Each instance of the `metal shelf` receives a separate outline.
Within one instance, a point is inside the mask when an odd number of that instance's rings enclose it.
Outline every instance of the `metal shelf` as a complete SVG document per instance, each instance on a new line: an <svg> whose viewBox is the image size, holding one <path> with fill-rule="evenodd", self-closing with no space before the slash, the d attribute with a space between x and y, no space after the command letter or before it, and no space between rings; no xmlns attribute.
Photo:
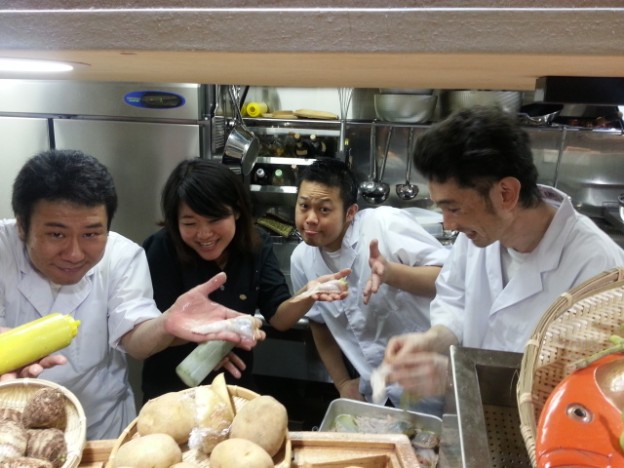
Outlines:
<svg viewBox="0 0 624 468"><path fill-rule="evenodd" d="M310 165L317 159L313 158L302 158L280 157L258 157L255 164L260 163L274 165Z"/></svg>
<svg viewBox="0 0 624 468"><path fill-rule="evenodd" d="M246 125L253 129L254 133L261 135L280 135L292 132L298 133L301 135L310 135L314 134L318 136L340 137L340 120L293 119L252 118L244 119Z"/></svg>
<svg viewBox="0 0 624 468"><path fill-rule="evenodd" d="M297 186L284 186L266 185L250 184L250 191L252 192L270 194L287 194L296 195L297 191Z"/></svg>

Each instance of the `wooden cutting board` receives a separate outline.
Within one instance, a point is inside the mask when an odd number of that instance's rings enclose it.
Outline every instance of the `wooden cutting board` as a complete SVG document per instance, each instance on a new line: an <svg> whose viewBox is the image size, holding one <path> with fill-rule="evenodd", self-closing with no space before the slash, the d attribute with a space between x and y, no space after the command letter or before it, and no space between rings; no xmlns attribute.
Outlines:
<svg viewBox="0 0 624 468"><path fill-rule="evenodd" d="M330 112L314 110L304 109L299 109L294 111L294 114L299 117L314 119L331 120L337 120L339 115Z"/></svg>

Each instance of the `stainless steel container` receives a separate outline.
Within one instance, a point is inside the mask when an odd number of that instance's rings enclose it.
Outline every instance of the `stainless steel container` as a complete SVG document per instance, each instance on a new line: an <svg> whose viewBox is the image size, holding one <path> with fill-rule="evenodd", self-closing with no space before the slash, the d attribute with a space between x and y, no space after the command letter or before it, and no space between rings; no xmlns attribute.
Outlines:
<svg viewBox="0 0 624 468"><path fill-rule="evenodd" d="M451 383L447 392L445 413L443 417L439 468L460 468L530 467L530 461L519 429L520 423L516 397L516 385L522 354L452 346L450 351L451 365Z"/></svg>
<svg viewBox="0 0 624 468"><path fill-rule="evenodd" d="M328 407L327 411L319 427L319 431L333 431L335 425L336 417L341 414L346 414L357 417L364 417L385 419L390 416L398 421L405 421L418 428L440 434L442 422L440 418L432 415L383 406L377 405L370 403L347 399L339 398L332 401Z"/></svg>

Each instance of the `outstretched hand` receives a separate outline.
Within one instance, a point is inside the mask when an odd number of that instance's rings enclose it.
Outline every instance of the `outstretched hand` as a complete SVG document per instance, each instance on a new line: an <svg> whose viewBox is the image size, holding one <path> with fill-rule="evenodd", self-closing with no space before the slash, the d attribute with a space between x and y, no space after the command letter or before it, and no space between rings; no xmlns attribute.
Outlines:
<svg viewBox="0 0 624 468"><path fill-rule="evenodd" d="M364 300L364 304L368 304L371 296L378 291L380 286L385 282L385 277L387 269L387 261L384 256L382 256L379 250L378 239L373 239L370 244L369 265L371 269L371 274L367 282L363 291Z"/></svg>
<svg viewBox="0 0 624 468"><path fill-rule="evenodd" d="M258 328L255 332L253 338L244 337L234 331L225 329L217 332L202 334L195 333L192 329L211 323L247 315L228 308L209 299L209 294L221 287L227 280L226 274L222 272L216 275L206 282L181 295L166 313L165 328L168 333L182 339L196 342L212 340L221 340L235 342L239 347L250 350L259 341L265 339L265 333ZM258 319L258 327L262 323Z"/></svg>
<svg viewBox="0 0 624 468"><path fill-rule="evenodd" d="M59 365L67 364L67 360L64 356L56 354L58 355L50 355L43 358L38 361L23 367L12 372L6 373L0 376L0 381L12 380L18 378L35 378L39 376L44 369L50 368Z"/></svg>
<svg viewBox="0 0 624 468"><path fill-rule="evenodd" d="M328 302L345 299L349 295L349 290L345 288L344 290L323 290L322 284L335 280L339 280L348 276L352 271L350 268L340 270L336 273L321 276L311 281L307 285L307 292L314 292L309 296L316 301L328 301Z"/></svg>

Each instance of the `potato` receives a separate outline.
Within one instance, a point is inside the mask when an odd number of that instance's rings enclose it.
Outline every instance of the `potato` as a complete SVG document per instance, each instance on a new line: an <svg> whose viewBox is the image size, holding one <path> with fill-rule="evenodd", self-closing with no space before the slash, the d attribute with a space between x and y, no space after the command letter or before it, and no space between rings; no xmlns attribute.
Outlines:
<svg viewBox="0 0 624 468"><path fill-rule="evenodd" d="M231 426L230 433L230 438L240 438L249 440L259 445L268 452L271 457L275 455L281 447L287 434L288 421L287 410L281 403L274 398L268 395L264 395L253 399L246 403L238 412L234 418Z"/></svg>
<svg viewBox="0 0 624 468"><path fill-rule="evenodd" d="M184 395L174 392L170 392L162 395L154 399L148 401L142 408L139 413L137 421L137 431L142 435L161 433L170 435L179 444L183 444L187 442L191 431L195 424L195 406L193 398L188 395Z"/></svg>
<svg viewBox="0 0 624 468"><path fill-rule="evenodd" d="M216 445L210 456L210 468L231 468L235 467L256 468L274 468L274 464L270 455L261 447L253 442L244 439L230 438Z"/></svg>
<svg viewBox="0 0 624 468"><path fill-rule="evenodd" d="M144 436L132 439L120 446L113 460L113 467L155 468L168 468L173 465L182 461L182 452L180 448L173 438L167 434L150 434Z"/></svg>
<svg viewBox="0 0 624 468"><path fill-rule="evenodd" d="M227 438L232 420L231 411L229 407L210 386L200 386L195 389L195 421L196 425L191 432L189 440L189 448L198 449L208 455L216 445Z"/></svg>

